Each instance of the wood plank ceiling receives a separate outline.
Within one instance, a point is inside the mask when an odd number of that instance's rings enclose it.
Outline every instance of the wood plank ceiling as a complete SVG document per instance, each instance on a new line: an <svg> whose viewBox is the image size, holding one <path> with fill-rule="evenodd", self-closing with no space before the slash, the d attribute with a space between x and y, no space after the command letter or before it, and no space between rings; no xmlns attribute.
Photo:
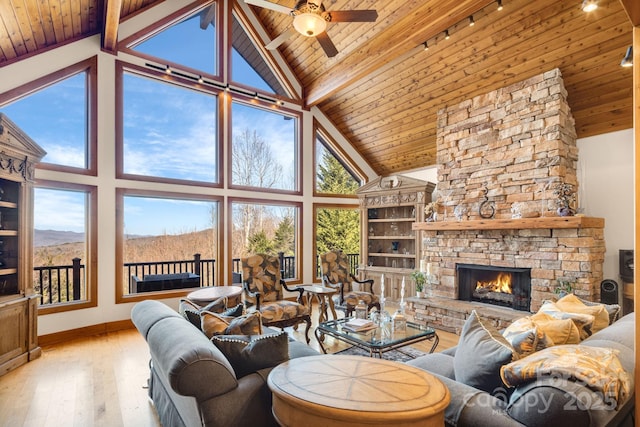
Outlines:
<svg viewBox="0 0 640 427"><path fill-rule="evenodd" d="M438 110L554 68L561 69L579 138L632 127L632 71L619 65L627 47L632 44L632 26L620 0L599 0L600 8L588 14L580 10L581 0L502 0L503 10L499 11L495 0L325 0L323 4L329 10L376 9L379 16L375 23L330 23L327 32L340 53L327 59L316 40L296 35L278 47L305 89L305 105L319 107L381 176L435 164L436 115ZM108 50L115 45L113 38L118 26L117 9L121 20L163 0L6 0L0 2L0 67L63 43L102 32L104 46ZM250 6L272 40L291 26L292 18L285 14ZM296 0L272 0L287 7L293 7ZM450 35L450 40L443 39L446 29ZM429 51L424 51L424 41L428 41ZM471 15L476 23L469 27Z"/></svg>

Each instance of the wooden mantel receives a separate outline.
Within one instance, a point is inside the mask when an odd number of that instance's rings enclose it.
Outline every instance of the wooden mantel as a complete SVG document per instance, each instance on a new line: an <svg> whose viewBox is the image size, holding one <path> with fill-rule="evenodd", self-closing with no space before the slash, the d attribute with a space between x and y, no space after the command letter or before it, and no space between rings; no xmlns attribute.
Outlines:
<svg viewBox="0 0 640 427"><path fill-rule="evenodd" d="M603 218L580 216L569 216L565 217L540 217L534 218L500 219L472 220L462 221L422 222L417 222L412 225L412 230L431 231L458 230L505 230L528 229L568 229L591 228L604 228L605 219Z"/></svg>

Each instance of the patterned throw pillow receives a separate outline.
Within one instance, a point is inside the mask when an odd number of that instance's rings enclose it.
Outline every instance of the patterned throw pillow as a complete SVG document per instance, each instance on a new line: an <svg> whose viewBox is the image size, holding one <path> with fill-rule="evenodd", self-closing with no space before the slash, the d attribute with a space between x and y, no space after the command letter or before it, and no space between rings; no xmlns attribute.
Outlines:
<svg viewBox="0 0 640 427"><path fill-rule="evenodd" d="M238 304L237 306L230 308L229 308L222 312L223 315L226 316L236 317L241 316L244 312L244 305L242 304Z"/></svg>
<svg viewBox="0 0 640 427"><path fill-rule="evenodd" d="M228 360L236 373L236 377L239 378L261 369L272 367L289 360L288 347L289 340L287 332L281 332L276 334L254 336L238 335L218 335L212 337L212 341Z"/></svg>
<svg viewBox="0 0 640 427"><path fill-rule="evenodd" d="M545 313L558 319L571 319L575 324L579 332L580 340L584 340L592 334L592 329L594 324L595 318L593 315L589 314L565 310L552 301L545 301L539 309L538 313Z"/></svg>
<svg viewBox="0 0 640 427"><path fill-rule="evenodd" d="M201 312L206 311L216 313L222 313L226 308L227 297L223 297L207 304L204 308L188 299L181 299L179 303L179 313L188 320L195 326L200 329L201 327Z"/></svg>
<svg viewBox="0 0 640 427"><path fill-rule="evenodd" d="M609 325L609 314L603 304L587 305L574 294L568 294L556 302L556 307L566 312L586 314L594 316L594 320L590 332L595 333L603 329Z"/></svg>
<svg viewBox="0 0 640 427"><path fill-rule="evenodd" d="M227 297L221 297L216 300L211 302L203 307L202 307L201 311L206 311L214 313L221 313L225 310L226 310L227 301Z"/></svg>
<svg viewBox="0 0 640 427"><path fill-rule="evenodd" d="M454 358L454 369L456 381L460 382L485 391L492 394L501 391L502 382L500 376L500 367L518 358L518 354L509 343L494 326L487 322L482 321L474 309L463 326Z"/></svg>
<svg viewBox="0 0 640 427"><path fill-rule="evenodd" d="M553 343L547 336L543 329L537 326L529 316L516 320L503 331L503 335L518 353L520 358L553 345Z"/></svg>
<svg viewBox="0 0 640 427"><path fill-rule="evenodd" d="M531 316L530 316L535 325L542 329L554 345L569 344L578 344L580 341L580 333L573 320L568 318L564 319L559 319L554 317L549 314L543 312L539 312Z"/></svg>
<svg viewBox="0 0 640 427"><path fill-rule="evenodd" d="M259 312L252 312L239 317L227 316L221 314L204 311L201 314L201 328L207 337L211 338L215 335L258 335L262 334L262 324Z"/></svg>

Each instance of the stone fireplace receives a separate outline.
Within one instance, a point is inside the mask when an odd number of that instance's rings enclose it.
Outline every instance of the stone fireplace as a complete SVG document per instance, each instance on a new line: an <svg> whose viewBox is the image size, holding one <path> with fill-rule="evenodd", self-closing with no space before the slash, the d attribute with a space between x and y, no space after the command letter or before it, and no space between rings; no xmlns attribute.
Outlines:
<svg viewBox="0 0 640 427"><path fill-rule="evenodd" d="M427 289L428 298L411 302L416 319L423 319L433 325L458 332L472 309L477 309L480 314L495 319L497 326L505 326L513 319L524 315L523 310L536 312L544 300L553 298L557 279L567 279L575 282L575 294L589 300L598 300L605 251L603 219L584 217L558 217L553 206L553 189L559 183L570 183L578 191L576 133L560 71L556 69L515 84L440 110L438 114L437 148L438 184L433 194L438 214L435 222L416 223L413 228L422 232L424 259L433 265L435 284ZM529 300L528 307L515 308L481 298L460 287L459 265L474 265L489 269L526 270L529 276L526 291L516 298ZM514 297L481 290L493 299L513 302ZM524 215L514 220L512 210L516 206Z"/></svg>

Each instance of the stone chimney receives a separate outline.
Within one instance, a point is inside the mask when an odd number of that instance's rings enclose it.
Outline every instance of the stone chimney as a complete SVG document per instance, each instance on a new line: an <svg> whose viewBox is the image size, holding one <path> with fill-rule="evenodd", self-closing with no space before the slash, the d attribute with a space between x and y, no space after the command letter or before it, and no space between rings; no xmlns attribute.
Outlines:
<svg viewBox="0 0 640 427"><path fill-rule="evenodd" d="M443 109L438 112L437 147L438 181L434 198L440 203L439 216L446 215L446 220L454 220L454 208L459 206L466 211L464 219L481 219L479 212L480 204L487 199L495 205L495 218L512 218L512 204L519 202L519 207L531 216L554 216L556 210L553 189L560 182L572 184L577 195L578 185L576 174L578 155L575 126L567 100L567 94L559 68Z"/></svg>

